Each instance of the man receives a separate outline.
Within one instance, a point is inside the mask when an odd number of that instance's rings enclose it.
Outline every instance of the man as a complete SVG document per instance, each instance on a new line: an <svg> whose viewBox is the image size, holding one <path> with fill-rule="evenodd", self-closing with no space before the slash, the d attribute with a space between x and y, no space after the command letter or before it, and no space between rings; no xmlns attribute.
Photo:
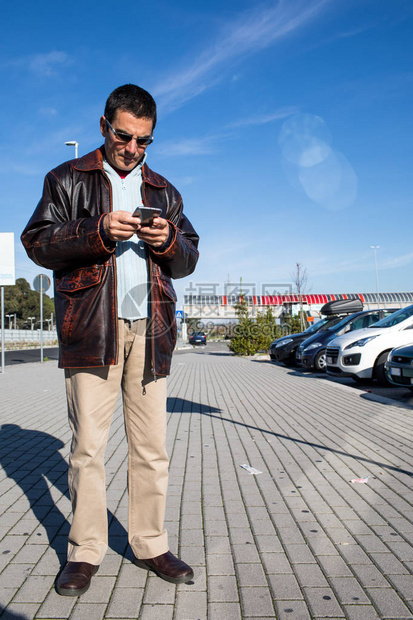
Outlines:
<svg viewBox="0 0 413 620"><path fill-rule="evenodd" d="M149 93L137 86L129 84L118 88L108 97L100 125L105 145L83 157L60 165L46 176L42 198L21 237L29 257L36 263L54 271L56 320L59 338L59 366L65 369L69 421L73 434L69 467L69 487L74 511L68 546L68 561L55 582L60 595L77 596L85 593L107 550L107 522L104 456L111 420L120 389L122 393L126 435L128 440L129 540L137 566L153 571L162 578L173 583L188 582L193 576L192 569L169 552L167 534L163 527L168 473L168 458L166 452L166 380L176 339L175 310L176 296L170 279L185 277L194 270L198 257L198 236L184 215L181 196L168 181L150 169L145 162L147 146L152 142L156 119L156 104ZM133 213L139 205L162 209L147 227Z"/></svg>

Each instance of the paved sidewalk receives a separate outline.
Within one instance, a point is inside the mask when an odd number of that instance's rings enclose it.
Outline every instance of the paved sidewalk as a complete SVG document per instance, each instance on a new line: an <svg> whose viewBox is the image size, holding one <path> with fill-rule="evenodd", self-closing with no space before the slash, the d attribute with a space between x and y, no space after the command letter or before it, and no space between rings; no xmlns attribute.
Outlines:
<svg viewBox="0 0 413 620"><path fill-rule="evenodd" d="M66 481L70 434L66 420L63 375L54 362L9 366L0 378L0 454L2 467L0 481L0 618L28 620L41 619L99 620L106 619L172 620L278 620L335 619L364 620L413 618L413 443L413 410L370 400L366 394L326 380L300 374L264 361L240 359L217 352L209 344L204 352L188 351L175 355L169 386L168 415L168 446L171 459L167 523L172 551L194 566L195 582L175 587L132 565L127 542L126 446L120 404L115 412L107 452L108 507L110 512L110 549L88 592L80 598L59 597L53 589L55 575L64 559L70 512ZM245 463L263 472L254 476L241 467ZM367 478L367 483L350 481Z"/></svg>

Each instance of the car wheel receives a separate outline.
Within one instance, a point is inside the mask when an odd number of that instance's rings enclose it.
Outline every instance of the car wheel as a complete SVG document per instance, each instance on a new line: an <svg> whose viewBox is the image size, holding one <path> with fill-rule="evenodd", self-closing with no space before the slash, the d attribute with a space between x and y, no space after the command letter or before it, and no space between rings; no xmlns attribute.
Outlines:
<svg viewBox="0 0 413 620"><path fill-rule="evenodd" d="M314 365L315 369L319 372L325 372L326 370L326 352L327 351L323 350L318 353L317 354L314 361Z"/></svg>
<svg viewBox="0 0 413 620"><path fill-rule="evenodd" d="M391 386L391 384L388 380L385 373L385 363L389 355L389 351L384 351L386 352L381 353L377 359L375 363L373 375L376 380L383 386Z"/></svg>

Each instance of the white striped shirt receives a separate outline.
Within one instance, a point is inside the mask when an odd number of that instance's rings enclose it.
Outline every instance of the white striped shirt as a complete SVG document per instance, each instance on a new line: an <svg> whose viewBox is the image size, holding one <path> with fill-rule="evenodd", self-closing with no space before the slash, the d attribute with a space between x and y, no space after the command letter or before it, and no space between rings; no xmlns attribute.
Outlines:
<svg viewBox="0 0 413 620"><path fill-rule="evenodd" d="M127 241L118 241L116 247L117 291L118 317L133 320L149 317L148 300L148 285L147 256L145 244L136 235ZM141 189L142 179L142 166L146 157L146 153L140 164L137 166L122 179L116 171L104 159L104 169L110 181L112 189L113 211L123 210L133 213L137 207L142 205Z"/></svg>

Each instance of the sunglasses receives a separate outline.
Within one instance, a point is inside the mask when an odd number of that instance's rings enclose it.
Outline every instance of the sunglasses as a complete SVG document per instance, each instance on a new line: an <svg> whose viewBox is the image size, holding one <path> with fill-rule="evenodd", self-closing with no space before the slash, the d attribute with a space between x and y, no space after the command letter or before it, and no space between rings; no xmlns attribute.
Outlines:
<svg viewBox="0 0 413 620"><path fill-rule="evenodd" d="M135 138L131 135L122 131L117 130L116 131L106 118L106 126L111 130L114 136L120 141L125 144L128 144L131 140L135 139L138 146L146 146L150 145L153 141L153 136L147 137L139 137Z"/></svg>

